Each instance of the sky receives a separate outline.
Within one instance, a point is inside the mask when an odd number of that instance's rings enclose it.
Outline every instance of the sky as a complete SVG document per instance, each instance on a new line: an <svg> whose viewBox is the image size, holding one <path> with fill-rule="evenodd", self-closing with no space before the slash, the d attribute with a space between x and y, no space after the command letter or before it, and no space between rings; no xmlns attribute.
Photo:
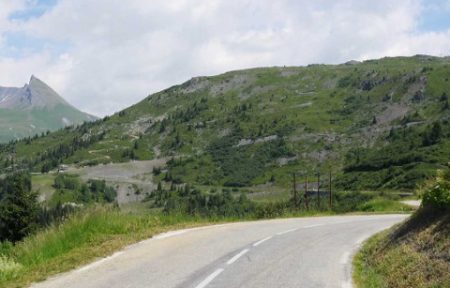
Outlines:
<svg viewBox="0 0 450 288"><path fill-rule="evenodd" d="M141 100L150 94L188 80L196 76L215 75L232 70L263 66L296 66L317 63L337 64L352 60L361 60L393 56L408 56L418 54L450 56L450 0L276 0L126 0L0 0L0 86L23 86L33 74L51 86L69 102L81 110L99 116L112 114Z"/></svg>

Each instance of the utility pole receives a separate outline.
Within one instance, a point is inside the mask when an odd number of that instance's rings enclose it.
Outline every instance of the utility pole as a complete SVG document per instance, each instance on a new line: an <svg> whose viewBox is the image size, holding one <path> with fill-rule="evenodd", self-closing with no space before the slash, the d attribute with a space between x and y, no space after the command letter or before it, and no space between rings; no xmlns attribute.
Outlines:
<svg viewBox="0 0 450 288"><path fill-rule="evenodd" d="M296 176L294 171L293 176L293 190L294 204L295 208L297 208L297 204L298 202L297 197L296 182Z"/></svg>
<svg viewBox="0 0 450 288"><path fill-rule="evenodd" d="M320 172L318 172L317 175L317 206L319 210L320 208Z"/></svg>
<svg viewBox="0 0 450 288"><path fill-rule="evenodd" d="M332 174L330 169L329 174L329 207L331 211L332 208Z"/></svg>
<svg viewBox="0 0 450 288"><path fill-rule="evenodd" d="M309 210L308 195L308 176L306 176L305 187L305 193L304 198L305 196L305 201L306 209Z"/></svg>

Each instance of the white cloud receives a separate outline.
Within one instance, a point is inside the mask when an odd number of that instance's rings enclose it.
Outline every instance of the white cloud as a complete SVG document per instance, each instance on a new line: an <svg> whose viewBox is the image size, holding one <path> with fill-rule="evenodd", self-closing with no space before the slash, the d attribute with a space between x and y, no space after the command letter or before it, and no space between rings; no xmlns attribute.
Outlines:
<svg viewBox="0 0 450 288"><path fill-rule="evenodd" d="M0 49L2 49L4 44L4 38L2 34L7 31L13 29L13 23L8 19L10 14L15 11L19 9L23 8L24 1L18 0L17 1L13 0L1 0L0 5Z"/></svg>
<svg viewBox="0 0 450 288"><path fill-rule="evenodd" d="M387 56L421 54L448 55L450 51L450 31L438 32L418 32L416 26L423 7L419 0L375 1L345 0L341 1L251 0L184 0L162 1L131 0L126 2L115 0L60 0L56 6L41 17L18 23L8 21L7 15L21 6L11 7L12 0L0 0L10 4L7 12L0 13L0 29L0 33L13 29L18 29L35 37L68 43L69 48L60 55L49 50L17 59L0 58L0 71L10 71L8 75L0 74L0 84L21 84L32 72L46 81L71 102L85 111L99 115L111 113L137 102L150 93L199 75L217 74L231 70L259 66L286 65L303 65L311 63L338 63L353 59L363 59Z"/></svg>

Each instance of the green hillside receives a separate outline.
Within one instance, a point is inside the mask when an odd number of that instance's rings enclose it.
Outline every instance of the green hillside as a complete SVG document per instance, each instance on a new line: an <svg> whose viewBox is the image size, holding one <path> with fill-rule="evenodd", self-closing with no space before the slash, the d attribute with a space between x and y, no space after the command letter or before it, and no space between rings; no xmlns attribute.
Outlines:
<svg viewBox="0 0 450 288"><path fill-rule="evenodd" d="M138 103L114 115L95 122L67 128L47 135L0 146L0 168L11 169L14 151L19 167L30 167L36 171L48 171L60 163L84 165L135 160L145 160L163 157L168 159L168 172L158 176L174 182L186 182L198 185L252 186L262 184L284 187L291 185L291 174L295 172L312 175L319 171L323 174L331 170L339 187L349 189L410 189L450 160L450 110L448 102L450 91L450 57L414 56L410 57L386 58L359 63L351 62L340 65L310 65L306 67L274 67L234 71L211 77L198 77L150 96Z"/></svg>
<svg viewBox="0 0 450 288"><path fill-rule="evenodd" d="M54 131L60 129L66 125L61 119L70 119L70 122L77 123L81 123L85 121L91 121L95 118L90 118L85 114L69 106L61 105L56 105L55 107L47 108L34 109L30 111L16 110L0 109L0 117L1 121L0 126L0 143L8 141L12 139L18 139L46 132L47 131Z"/></svg>

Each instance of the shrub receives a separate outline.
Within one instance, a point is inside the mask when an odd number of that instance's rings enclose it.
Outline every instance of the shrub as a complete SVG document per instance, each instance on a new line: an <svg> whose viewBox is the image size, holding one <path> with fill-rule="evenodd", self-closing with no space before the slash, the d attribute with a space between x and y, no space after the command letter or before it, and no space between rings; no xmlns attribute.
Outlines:
<svg viewBox="0 0 450 288"><path fill-rule="evenodd" d="M444 170L438 170L436 178L427 182L422 190L422 204L424 207L428 207L441 210L450 210L450 169Z"/></svg>
<svg viewBox="0 0 450 288"><path fill-rule="evenodd" d="M165 213L174 214L178 213L201 216L212 217L236 217L245 216L253 213L255 208L254 203L249 200L243 192L238 198L233 197L230 190L225 189L220 193L208 194L204 194L194 187L190 187L189 184L178 188L173 187L169 191L162 189L154 191L148 199L153 200L153 207L161 207Z"/></svg>
<svg viewBox="0 0 450 288"><path fill-rule="evenodd" d="M54 185L53 186L57 189L65 189L74 190L78 189L81 185L79 180L77 176L65 174L58 174L55 179L54 181Z"/></svg>
<svg viewBox="0 0 450 288"><path fill-rule="evenodd" d="M61 174L56 177L53 185L57 190L52 197L48 208L55 208L56 215L64 215L67 213L59 213L58 209L56 209L58 205L62 206L84 204L95 202L104 203L104 202L111 203L115 201L117 194L116 190L112 187L107 185L105 181L92 179L89 180L84 184L78 175ZM45 220L47 212L53 215L52 211L44 211Z"/></svg>
<svg viewBox="0 0 450 288"><path fill-rule="evenodd" d="M157 176L161 174L161 168L159 167L153 167L153 171L152 172L154 176Z"/></svg>

